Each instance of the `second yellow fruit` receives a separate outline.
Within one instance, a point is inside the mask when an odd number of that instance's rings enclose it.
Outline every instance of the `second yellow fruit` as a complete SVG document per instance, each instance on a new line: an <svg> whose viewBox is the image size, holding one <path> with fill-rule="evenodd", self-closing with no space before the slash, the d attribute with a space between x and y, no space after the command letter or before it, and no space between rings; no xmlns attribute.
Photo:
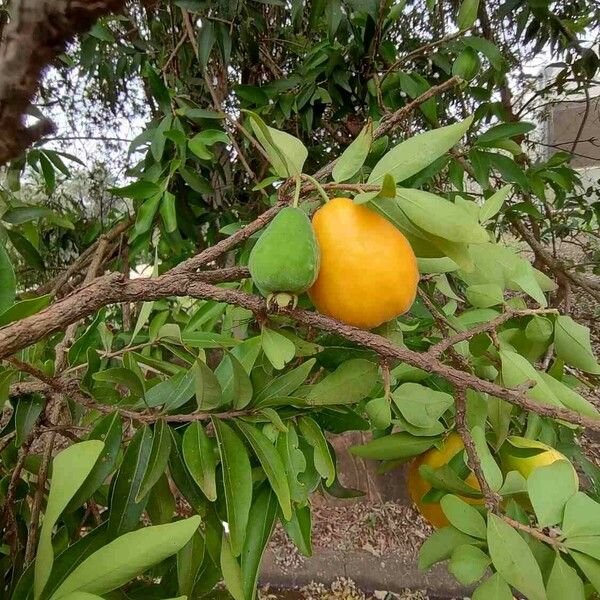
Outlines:
<svg viewBox="0 0 600 600"><path fill-rule="evenodd" d="M414 302L419 277L416 258L408 240L391 223L365 206L356 204L349 198L334 198L315 213L312 221L321 254L321 265L317 280L309 291L309 295L319 312L337 319L345 323L366 329L373 328L406 312Z"/></svg>

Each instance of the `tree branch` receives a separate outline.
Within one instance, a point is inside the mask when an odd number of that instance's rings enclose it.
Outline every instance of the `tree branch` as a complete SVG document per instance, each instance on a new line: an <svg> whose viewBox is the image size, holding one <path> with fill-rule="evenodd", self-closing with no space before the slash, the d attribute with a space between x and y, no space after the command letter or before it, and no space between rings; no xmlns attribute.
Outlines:
<svg viewBox="0 0 600 600"><path fill-rule="evenodd" d="M12 19L6 27L0 45L0 130L2 134L0 141L0 166L18 156L33 143L54 131L54 126L50 120L43 119L28 127L25 122L31 103L38 91L38 86L44 70L65 48L67 43L78 33L88 30L98 17L122 9L124 0L20 0L12 3Z"/></svg>

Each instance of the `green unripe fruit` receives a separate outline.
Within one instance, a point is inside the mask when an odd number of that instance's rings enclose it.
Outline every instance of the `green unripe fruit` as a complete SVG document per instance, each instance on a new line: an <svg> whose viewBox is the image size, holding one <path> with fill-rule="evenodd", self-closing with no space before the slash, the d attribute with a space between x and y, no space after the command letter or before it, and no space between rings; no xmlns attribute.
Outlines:
<svg viewBox="0 0 600 600"><path fill-rule="evenodd" d="M298 295L309 289L315 281L319 271L320 257L318 244L310 220L301 209L293 207L283 208L265 230L251 251L249 259L250 273L255 284L261 293L269 299L274 298L278 306L287 306L290 302L295 304Z"/></svg>

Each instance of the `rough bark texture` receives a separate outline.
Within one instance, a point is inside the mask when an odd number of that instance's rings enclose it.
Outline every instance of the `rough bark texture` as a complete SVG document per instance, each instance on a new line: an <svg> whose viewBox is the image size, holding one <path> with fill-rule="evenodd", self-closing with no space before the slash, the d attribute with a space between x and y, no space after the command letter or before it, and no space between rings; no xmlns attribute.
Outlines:
<svg viewBox="0 0 600 600"><path fill-rule="evenodd" d="M98 17L122 9L125 0L14 0L10 7L11 20L5 28L0 43L0 132L0 165L18 156L33 143L53 130L53 124L48 119L42 119L32 125L27 125L25 121L33 99L38 91L39 82L44 70L65 48L74 35L89 29Z"/></svg>

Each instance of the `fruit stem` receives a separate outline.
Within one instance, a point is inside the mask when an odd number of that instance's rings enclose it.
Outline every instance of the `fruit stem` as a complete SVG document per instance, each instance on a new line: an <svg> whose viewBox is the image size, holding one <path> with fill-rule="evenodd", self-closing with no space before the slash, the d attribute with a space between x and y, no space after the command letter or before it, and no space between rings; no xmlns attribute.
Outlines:
<svg viewBox="0 0 600 600"><path fill-rule="evenodd" d="M326 204L329 200L329 198L323 188L315 178L309 175L304 174L303 177L305 178L314 185L316 189L323 199Z"/></svg>
<svg viewBox="0 0 600 600"><path fill-rule="evenodd" d="M300 176L296 176L295 179L295 189L293 201L293 206L294 208L298 207L299 197L300 197L301 185L301 180Z"/></svg>

